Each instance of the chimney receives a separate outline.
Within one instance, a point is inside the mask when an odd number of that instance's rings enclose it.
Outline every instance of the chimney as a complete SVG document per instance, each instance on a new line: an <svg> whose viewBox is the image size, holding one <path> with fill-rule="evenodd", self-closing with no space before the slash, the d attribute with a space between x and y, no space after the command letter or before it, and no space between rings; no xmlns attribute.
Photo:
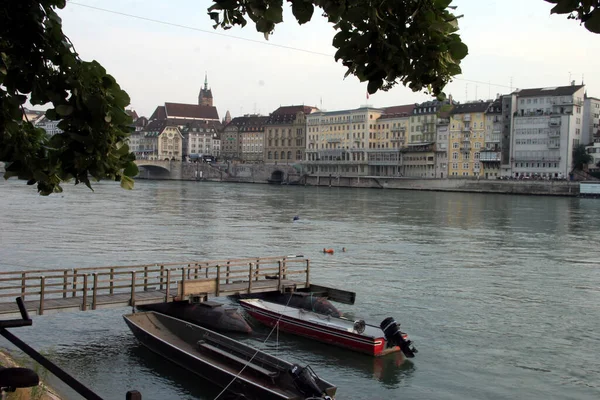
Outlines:
<svg viewBox="0 0 600 400"><path fill-rule="evenodd" d="M571 82L571 86L575 86L575 80L572 80Z"/></svg>

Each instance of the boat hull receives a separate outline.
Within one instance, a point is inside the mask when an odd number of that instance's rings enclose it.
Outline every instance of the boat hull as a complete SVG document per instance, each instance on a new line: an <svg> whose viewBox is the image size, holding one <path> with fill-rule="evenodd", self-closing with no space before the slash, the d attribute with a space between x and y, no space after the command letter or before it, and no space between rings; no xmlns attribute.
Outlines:
<svg viewBox="0 0 600 400"><path fill-rule="evenodd" d="M385 337L368 336L348 331L341 330L333 324L327 324L327 321L334 321L339 319L329 317L315 314L307 311L297 310L300 314L311 315L313 320L318 320L323 321L318 323L312 322L304 318L295 318L291 316L257 306L250 301L241 300L240 303L246 312L247 312L254 318L264 324L271 327L278 325L279 330L316 340L322 342L373 356L382 356L389 353L401 350L396 346L388 348ZM349 321L345 323L353 323Z"/></svg>
<svg viewBox="0 0 600 400"><path fill-rule="evenodd" d="M195 352L182 350L182 347L190 346L190 343L195 343L200 338L207 334L205 329L180 321L181 325L173 326L160 325L156 328L163 331L173 329L177 331L177 338L171 342L156 335L142 327L126 315L124 318L129 328L142 345L159 355L220 387L228 387L229 392L244 396L249 399L290 400L300 400L304 398L282 390L278 390L276 383L252 380L246 373L238 376L239 368L232 369L210 359L204 359ZM280 359L275 360L285 366L292 365ZM327 391L335 394L335 387L331 386ZM272 357L261 352L257 358L264 357ZM236 342L240 348L248 347L240 343ZM160 318L171 318L166 315ZM212 332L208 334L216 335Z"/></svg>

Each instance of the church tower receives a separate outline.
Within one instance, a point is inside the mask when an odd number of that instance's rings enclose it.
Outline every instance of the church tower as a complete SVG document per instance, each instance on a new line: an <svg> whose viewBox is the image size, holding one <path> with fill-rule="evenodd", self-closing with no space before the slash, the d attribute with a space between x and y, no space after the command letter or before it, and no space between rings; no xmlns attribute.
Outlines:
<svg viewBox="0 0 600 400"><path fill-rule="evenodd" d="M225 117L223 121L223 125L226 125L230 123L232 119L229 110L227 110Z"/></svg>
<svg viewBox="0 0 600 400"><path fill-rule="evenodd" d="M200 91L198 98L198 103L199 105L208 106L213 106L213 98L211 89L208 88L208 85L207 74L205 74L205 79L204 86Z"/></svg>

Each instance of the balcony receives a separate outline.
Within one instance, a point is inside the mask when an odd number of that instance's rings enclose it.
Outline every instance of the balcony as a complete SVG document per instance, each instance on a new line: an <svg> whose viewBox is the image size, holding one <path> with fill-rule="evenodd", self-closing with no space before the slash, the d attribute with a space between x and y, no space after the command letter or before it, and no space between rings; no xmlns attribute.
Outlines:
<svg viewBox="0 0 600 400"><path fill-rule="evenodd" d="M460 147L460 151L463 152L470 152L472 148L470 145L463 145Z"/></svg>
<svg viewBox="0 0 600 400"><path fill-rule="evenodd" d="M561 126L561 119L559 118L551 118L549 121L549 126L553 127L557 126Z"/></svg>
<svg viewBox="0 0 600 400"><path fill-rule="evenodd" d="M463 132L469 132L471 131L471 127L469 126L464 126L462 129Z"/></svg>
<svg viewBox="0 0 600 400"><path fill-rule="evenodd" d="M464 121L466 122L471 121L471 116L469 114L465 114L463 118L463 122Z"/></svg>
<svg viewBox="0 0 600 400"><path fill-rule="evenodd" d="M560 147L560 142L556 141L552 141L554 142L549 142L547 147L549 148L547 149L559 149Z"/></svg>
<svg viewBox="0 0 600 400"><path fill-rule="evenodd" d="M461 139L462 142L470 142L471 138L470 135L463 135L463 137Z"/></svg>
<svg viewBox="0 0 600 400"><path fill-rule="evenodd" d="M501 160L501 156L500 152L485 152L485 151L480 153L480 161L483 162L500 162Z"/></svg>
<svg viewBox="0 0 600 400"><path fill-rule="evenodd" d="M394 127L389 130L392 132L406 132L406 127L402 126L403 127Z"/></svg>
<svg viewBox="0 0 600 400"><path fill-rule="evenodd" d="M548 133L548 137L553 138L559 138L560 136L560 131L556 130L550 130Z"/></svg>
<svg viewBox="0 0 600 400"><path fill-rule="evenodd" d="M327 141L327 143L340 143L341 141L341 139L339 138L328 138Z"/></svg>

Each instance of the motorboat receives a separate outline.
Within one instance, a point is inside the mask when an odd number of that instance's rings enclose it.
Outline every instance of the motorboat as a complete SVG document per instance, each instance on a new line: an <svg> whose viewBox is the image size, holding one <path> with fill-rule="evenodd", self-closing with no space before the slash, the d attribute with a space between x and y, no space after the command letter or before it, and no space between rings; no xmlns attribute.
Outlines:
<svg viewBox="0 0 600 400"><path fill-rule="evenodd" d="M320 314L304 309L273 303L259 299L243 299L239 301L243 309L254 318L268 326L273 327L277 325L279 330L298 335L374 356L382 356L393 352L400 351L408 358L413 358L417 352L412 342L408 339L408 335L400 330L400 325L391 317L386 318L379 326L369 324L362 320L351 320L346 318Z"/></svg>
<svg viewBox="0 0 600 400"><path fill-rule="evenodd" d="M332 400L337 387L318 377L309 366L303 367L297 364L293 364L210 330L191 323L156 312L150 311L124 315L123 318L135 336L145 347L180 366L245 399L295 400L317 399Z"/></svg>

